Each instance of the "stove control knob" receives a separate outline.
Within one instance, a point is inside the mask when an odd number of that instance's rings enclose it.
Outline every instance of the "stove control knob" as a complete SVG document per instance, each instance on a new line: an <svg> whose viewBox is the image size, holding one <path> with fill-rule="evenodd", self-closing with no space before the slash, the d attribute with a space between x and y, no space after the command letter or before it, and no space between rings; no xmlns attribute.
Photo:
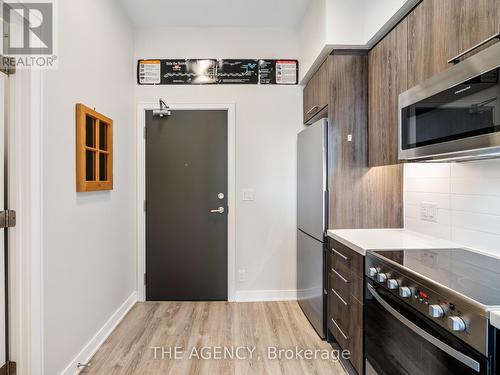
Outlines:
<svg viewBox="0 0 500 375"><path fill-rule="evenodd" d="M377 276L377 281L381 283L385 283L387 279L387 275L384 273L378 273Z"/></svg>
<svg viewBox="0 0 500 375"><path fill-rule="evenodd" d="M374 277L376 276L378 272L376 268L374 267L370 267L369 270L369 275L370 277Z"/></svg>
<svg viewBox="0 0 500 375"><path fill-rule="evenodd" d="M393 279L388 279L387 281L387 285L388 289L393 290L398 289L399 286L397 280Z"/></svg>
<svg viewBox="0 0 500 375"><path fill-rule="evenodd" d="M429 305L429 315L434 318L439 318L443 317L445 313L443 308L439 305Z"/></svg>
<svg viewBox="0 0 500 375"><path fill-rule="evenodd" d="M456 332L465 331L466 329L466 324L462 318L456 316L452 316L448 318L448 327L453 331L458 331Z"/></svg>
<svg viewBox="0 0 500 375"><path fill-rule="evenodd" d="M412 292L410 288L408 287L400 287L399 289L399 293L400 297L405 298L410 298L412 294Z"/></svg>

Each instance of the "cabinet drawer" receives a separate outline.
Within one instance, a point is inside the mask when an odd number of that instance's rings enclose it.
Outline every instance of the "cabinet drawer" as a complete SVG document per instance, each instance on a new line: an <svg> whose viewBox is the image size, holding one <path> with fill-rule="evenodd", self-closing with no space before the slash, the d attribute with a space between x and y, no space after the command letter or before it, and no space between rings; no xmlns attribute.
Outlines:
<svg viewBox="0 0 500 375"><path fill-rule="evenodd" d="M350 342L351 340L347 333L343 331L339 324L334 318L330 317L328 322L328 326L335 339L342 349L346 350L350 350L349 349L351 345Z"/></svg>
<svg viewBox="0 0 500 375"><path fill-rule="evenodd" d="M336 293L347 302L350 302L352 291L352 285L351 281L346 278L333 268L331 268L329 273L329 277L328 294Z"/></svg>
<svg viewBox="0 0 500 375"><path fill-rule="evenodd" d="M350 298L345 298L337 291L333 289L329 291L329 301L330 313L331 317L336 321L342 330L346 335L350 335L349 322L350 322L351 306Z"/></svg>
<svg viewBox="0 0 500 375"><path fill-rule="evenodd" d="M351 279L355 277L362 278L364 277L364 257L360 254L337 241L329 238L328 245L330 261L329 266L335 269L342 275L348 279Z"/></svg>

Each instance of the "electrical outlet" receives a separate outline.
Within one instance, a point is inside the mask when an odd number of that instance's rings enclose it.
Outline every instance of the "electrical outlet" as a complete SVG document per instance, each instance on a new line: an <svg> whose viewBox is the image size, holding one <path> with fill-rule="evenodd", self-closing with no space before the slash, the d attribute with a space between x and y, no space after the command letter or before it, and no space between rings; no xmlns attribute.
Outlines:
<svg viewBox="0 0 500 375"><path fill-rule="evenodd" d="M244 269L240 269L238 272L238 278L239 282L246 282L246 270Z"/></svg>
<svg viewBox="0 0 500 375"><path fill-rule="evenodd" d="M434 222L438 222L438 205L434 203L426 202L421 202L420 207L420 219L424 221Z"/></svg>

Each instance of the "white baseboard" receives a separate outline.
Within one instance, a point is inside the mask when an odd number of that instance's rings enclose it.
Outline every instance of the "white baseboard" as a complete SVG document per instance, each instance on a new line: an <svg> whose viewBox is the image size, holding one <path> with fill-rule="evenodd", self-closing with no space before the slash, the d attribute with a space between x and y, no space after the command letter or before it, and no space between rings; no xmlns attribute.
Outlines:
<svg viewBox="0 0 500 375"><path fill-rule="evenodd" d="M136 302L137 302L137 293L135 290L113 314L95 335L85 346L80 352L62 372L60 375L74 375L80 373L77 367L77 363L87 363L117 326Z"/></svg>
<svg viewBox="0 0 500 375"><path fill-rule="evenodd" d="M271 301L290 301L297 300L297 290L251 290L249 291L236 291L235 302L248 302Z"/></svg>

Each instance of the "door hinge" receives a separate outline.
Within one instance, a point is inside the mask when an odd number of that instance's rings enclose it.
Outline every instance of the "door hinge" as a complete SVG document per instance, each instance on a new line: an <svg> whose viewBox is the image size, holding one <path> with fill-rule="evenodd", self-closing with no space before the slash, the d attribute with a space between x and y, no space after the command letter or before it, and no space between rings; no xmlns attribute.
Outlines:
<svg viewBox="0 0 500 375"><path fill-rule="evenodd" d="M144 212L146 212L147 206L146 200L143 201L143 206Z"/></svg>
<svg viewBox="0 0 500 375"><path fill-rule="evenodd" d="M15 375L16 373L16 362L7 361L0 369L0 375Z"/></svg>
<svg viewBox="0 0 500 375"><path fill-rule="evenodd" d="M144 277L144 285L148 284L147 283L147 276L145 272Z"/></svg>
<svg viewBox="0 0 500 375"><path fill-rule="evenodd" d="M143 129L143 133L144 139L146 139L147 129L145 126Z"/></svg>
<svg viewBox="0 0 500 375"><path fill-rule="evenodd" d="M5 211L0 211L0 228L8 228L15 227L16 225L16 212L12 210L3 210Z"/></svg>

